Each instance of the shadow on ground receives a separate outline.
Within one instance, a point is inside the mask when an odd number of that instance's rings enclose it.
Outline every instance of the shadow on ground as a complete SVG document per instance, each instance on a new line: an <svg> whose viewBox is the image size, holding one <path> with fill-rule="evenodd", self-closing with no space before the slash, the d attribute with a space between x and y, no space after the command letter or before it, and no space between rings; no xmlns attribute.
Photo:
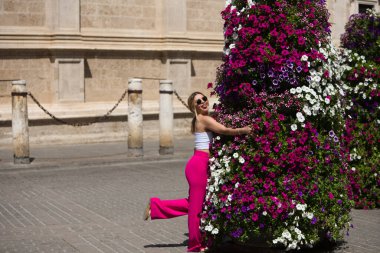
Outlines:
<svg viewBox="0 0 380 253"><path fill-rule="evenodd" d="M334 244L326 242L317 244L314 248L310 249L305 249L294 251L287 251L281 248L273 248L262 246L256 247L252 245L245 245L237 244L231 241L220 244L218 247L211 248L208 252L211 253L281 253L285 252L290 253L333 253L342 252L349 247L348 246L347 243L343 242L336 243Z"/></svg>

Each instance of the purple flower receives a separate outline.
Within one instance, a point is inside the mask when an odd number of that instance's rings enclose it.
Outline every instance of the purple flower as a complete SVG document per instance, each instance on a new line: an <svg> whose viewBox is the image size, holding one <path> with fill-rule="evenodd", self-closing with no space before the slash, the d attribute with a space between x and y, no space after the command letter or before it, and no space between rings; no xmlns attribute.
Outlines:
<svg viewBox="0 0 380 253"><path fill-rule="evenodd" d="M296 82L296 79L295 78L291 78L290 81L290 82L293 86Z"/></svg>
<svg viewBox="0 0 380 253"><path fill-rule="evenodd" d="M299 74L302 70L302 67L300 66L299 65L296 69L296 70ZM311 79L309 76L308 79L309 77L308 82L310 78L311 81Z"/></svg>
<svg viewBox="0 0 380 253"><path fill-rule="evenodd" d="M311 221L311 225L312 223L313 225L317 223L318 219L314 216Z"/></svg>
<svg viewBox="0 0 380 253"><path fill-rule="evenodd" d="M277 79L274 79L273 81L273 85L277 86L279 82Z"/></svg>
<svg viewBox="0 0 380 253"><path fill-rule="evenodd" d="M335 143L339 142L339 138L336 136L334 136L334 141Z"/></svg>
<svg viewBox="0 0 380 253"><path fill-rule="evenodd" d="M332 130L329 131L329 136L332 137L336 136L335 135L334 131Z"/></svg>
<svg viewBox="0 0 380 253"><path fill-rule="evenodd" d="M241 236L243 232L243 229L242 228L238 228L238 229L232 232L231 235L232 237L237 238Z"/></svg>
<svg viewBox="0 0 380 253"><path fill-rule="evenodd" d="M254 79L252 82L252 85L256 85L257 83L256 79L255 81Z"/></svg>

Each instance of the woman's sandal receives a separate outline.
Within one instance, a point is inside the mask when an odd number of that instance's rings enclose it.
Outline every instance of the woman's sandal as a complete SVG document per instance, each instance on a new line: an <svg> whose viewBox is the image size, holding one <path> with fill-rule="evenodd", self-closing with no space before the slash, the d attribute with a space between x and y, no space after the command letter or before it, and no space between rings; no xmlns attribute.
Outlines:
<svg viewBox="0 0 380 253"><path fill-rule="evenodd" d="M143 215L143 218L146 222L150 217L151 212L150 207L150 203L148 203L146 207Z"/></svg>
<svg viewBox="0 0 380 253"><path fill-rule="evenodd" d="M204 247L206 248L202 248L201 247L200 252L207 252L208 251L208 247Z"/></svg>

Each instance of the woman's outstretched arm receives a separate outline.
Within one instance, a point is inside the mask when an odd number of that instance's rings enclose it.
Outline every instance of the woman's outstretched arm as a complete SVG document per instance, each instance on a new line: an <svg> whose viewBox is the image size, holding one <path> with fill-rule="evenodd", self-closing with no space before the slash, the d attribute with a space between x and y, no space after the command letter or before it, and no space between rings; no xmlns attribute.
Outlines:
<svg viewBox="0 0 380 253"><path fill-rule="evenodd" d="M236 135L247 134L251 132L251 128L247 126L246 127L238 128L229 128L219 123L213 118L207 115L199 115L198 118L199 122L205 126L205 128L206 128L216 133L224 135Z"/></svg>

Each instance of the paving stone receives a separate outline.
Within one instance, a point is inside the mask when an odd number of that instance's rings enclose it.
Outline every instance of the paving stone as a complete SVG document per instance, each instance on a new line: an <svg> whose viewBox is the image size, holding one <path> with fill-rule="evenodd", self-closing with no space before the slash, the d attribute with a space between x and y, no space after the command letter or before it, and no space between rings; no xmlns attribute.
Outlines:
<svg viewBox="0 0 380 253"><path fill-rule="evenodd" d="M40 163L41 169L37 165L11 168L10 163L0 161L0 252L94 252L159 253L186 252L187 244L187 216L168 220L142 221L142 214L149 198L155 196L166 199L187 197L188 188L184 173L185 165L193 147L184 141L179 148L182 154L165 158L132 160L119 158L113 161L111 154L104 158L95 157L91 159L85 154L91 149L95 149L96 145L76 147L77 157L88 157L79 163L76 158L71 161L65 155L73 155L72 150L62 148L61 157L55 158L45 163ZM352 210L353 227L343 243L333 249L315 249L309 252L361 252L365 253L380 252L380 210ZM216 252L220 253L227 252L237 253L250 252L273 252L269 249L251 248L225 243ZM34 151L36 157L48 154L50 147L40 147ZM120 154L121 144L115 144L115 154ZM4 161L3 155L0 151L0 158ZM61 154L55 150L54 155ZM110 143L107 148L113 148ZM98 154L90 150L94 154Z"/></svg>

